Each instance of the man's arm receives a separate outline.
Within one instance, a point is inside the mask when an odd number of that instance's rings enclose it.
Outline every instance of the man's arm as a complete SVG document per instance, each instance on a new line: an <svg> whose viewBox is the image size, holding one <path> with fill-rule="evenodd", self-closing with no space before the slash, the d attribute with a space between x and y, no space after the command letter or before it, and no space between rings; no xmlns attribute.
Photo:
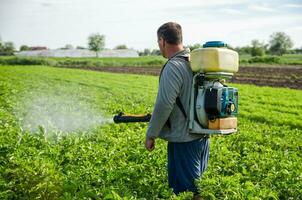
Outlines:
<svg viewBox="0 0 302 200"><path fill-rule="evenodd" d="M179 66L172 61L170 61L166 66L162 73L160 81L159 88L156 101L151 119L149 125L147 132L147 139L151 138L154 139L159 135L160 131L163 127L167 121L175 104L176 99L180 92L181 88L183 84L183 79L180 66Z"/></svg>

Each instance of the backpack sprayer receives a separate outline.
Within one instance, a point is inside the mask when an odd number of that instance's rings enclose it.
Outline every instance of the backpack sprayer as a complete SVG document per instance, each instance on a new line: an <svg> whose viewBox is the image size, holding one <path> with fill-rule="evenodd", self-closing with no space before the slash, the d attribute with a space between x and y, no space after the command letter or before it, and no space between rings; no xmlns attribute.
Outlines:
<svg viewBox="0 0 302 200"><path fill-rule="evenodd" d="M193 50L190 55L190 62L193 73L192 91L190 101L190 112L188 116L189 120L189 132L196 134L224 135L233 133L237 131L238 98L238 89L233 87L229 87L224 83L228 80L231 79L234 73L238 71L239 63L238 53L230 49L228 49L226 44L220 41L212 41L204 43L203 48ZM117 123L140 122L149 122L152 115L125 115L123 112L113 117L114 122Z"/></svg>

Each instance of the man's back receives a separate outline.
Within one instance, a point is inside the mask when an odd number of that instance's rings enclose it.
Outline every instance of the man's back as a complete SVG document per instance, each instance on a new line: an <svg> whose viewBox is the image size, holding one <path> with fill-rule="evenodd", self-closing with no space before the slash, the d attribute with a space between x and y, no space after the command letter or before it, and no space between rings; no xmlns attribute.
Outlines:
<svg viewBox="0 0 302 200"><path fill-rule="evenodd" d="M187 61L189 58L189 50L184 50L179 52L172 56L164 67L161 73L157 99L155 104L155 108L153 112L152 117L149 124L149 128L147 134L150 138L151 137L157 136L168 141L173 142L188 142L200 138L200 136L194 135L189 134L188 127L188 119L182 112L180 107L175 103L175 99L178 97L184 109L185 113L189 113L190 107L191 86L192 82L192 71L189 62ZM158 125L163 123L164 125L161 130ZM168 116L168 119L165 117Z"/></svg>

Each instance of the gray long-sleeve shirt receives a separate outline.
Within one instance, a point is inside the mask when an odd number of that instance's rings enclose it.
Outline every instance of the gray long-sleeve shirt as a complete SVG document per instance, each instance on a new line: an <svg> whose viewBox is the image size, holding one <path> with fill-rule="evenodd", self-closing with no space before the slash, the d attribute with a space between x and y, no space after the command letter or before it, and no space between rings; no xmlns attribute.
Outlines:
<svg viewBox="0 0 302 200"><path fill-rule="evenodd" d="M176 98L179 96L182 104L187 115L188 116L190 108L190 101L192 82L192 71L189 62L179 57L189 57L189 50L184 50L177 53L169 59L169 60L162 71L160 79L159 87L156 101L152 115L147 132L147 138L160 138L166 140L170 142L187 142L192 141L201 137L202 136L194 135L189 133L189 119L185 117L176 103ZM166 123L169 118L170 124L170 128Z"/></svg>

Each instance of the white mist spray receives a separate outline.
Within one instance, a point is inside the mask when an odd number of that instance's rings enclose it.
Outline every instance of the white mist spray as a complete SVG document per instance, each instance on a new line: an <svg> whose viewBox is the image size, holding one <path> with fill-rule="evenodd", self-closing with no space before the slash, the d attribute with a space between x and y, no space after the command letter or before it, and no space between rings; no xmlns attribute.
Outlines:
<svg viewBox="0 0 302 200"><path fill-rule="evenodd" d="M33 132L39 130L39 126L42 126L46 132L51 131L56 131L69 132L81 130L87 130L87 129L107 123L111 123L113 119L108 119L103 117L103 115L96 111L96 109L84 99L80 99L76 97L70 97L60 95L62 96L42 96L30 99L25 103L24 111L22 115L22 124L23 128L29 130Z"/></svg>

